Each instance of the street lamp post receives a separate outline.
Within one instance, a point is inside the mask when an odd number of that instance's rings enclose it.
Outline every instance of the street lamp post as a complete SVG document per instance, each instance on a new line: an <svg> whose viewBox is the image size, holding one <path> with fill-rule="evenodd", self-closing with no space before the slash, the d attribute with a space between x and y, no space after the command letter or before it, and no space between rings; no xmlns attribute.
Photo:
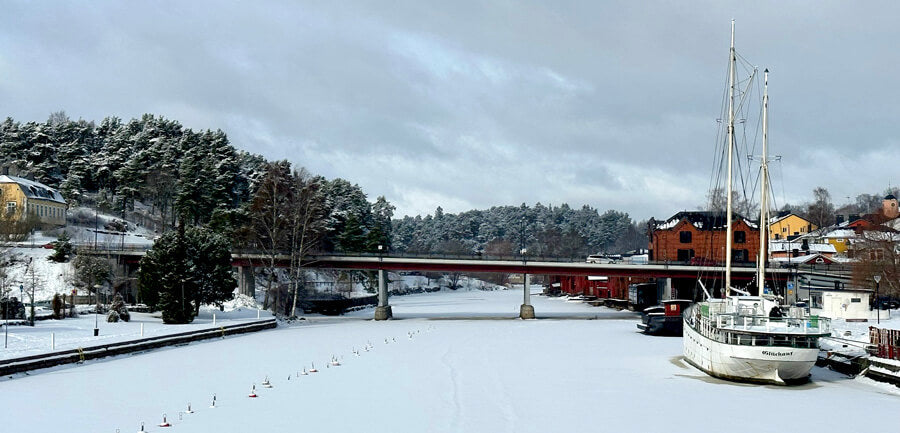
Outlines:
<svg viewBox="0 0 900 433"><path fill-rule="evenodd" d="M873 276L876 284L875 289L875 306L876 310L877 324L880 324L880 316L879 293L879 284L882 276L877 274Z"/></svg>
<svg viewBox="0 0 900 433"><path fill-rule="evenodd" d="M9 292L7 295L4 304L4 315L6 323L4 329L5 333L4 338L4 348L8 348L8 339L9 317L8 308L10 300Z"/></svg>
<svg viewBox="0 0 900 433"><path fill-rule="evenodd" d="M99 291L101 287L102 286L98 284L94 286L94 287L97 294L96 298L97 302L94 306L95 312L95 327L93 331L94 337L99 336L98 320L99 308Z"/></svg>

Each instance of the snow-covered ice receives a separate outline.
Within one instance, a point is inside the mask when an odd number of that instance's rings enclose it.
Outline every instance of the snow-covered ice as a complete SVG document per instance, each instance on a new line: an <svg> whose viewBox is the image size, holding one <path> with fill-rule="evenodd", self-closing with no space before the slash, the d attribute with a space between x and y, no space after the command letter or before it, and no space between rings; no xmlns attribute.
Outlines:
<svg viewBox="0 0 900 433"><path fill-rule="evenodd" d="M537 296L531 297L540 320L515 320L522 297L521 290L444 292L391 298L395 320L374 322L371 308L339 317L317 317L273 330L47 370L0 381L5 431L83 432L136 432L143 420L148 430L159 432L163 413L179 432L307 431L326 432L558 432L562 431L677 432L722 430L732 432L789 431L893 431L900 406L900 388L860 378L852 379L826 369L814 368L812 383L797 387L760 386L731 383L708 377L681 361L681 338L650 337L636 332L637 315ZM314 362L319 373L297 375ZM259 398L246 397L255 383ZM267 375L274 388L259 386ZM196 413L183 414L189 402ZM217 409L208 408L215 394ZM328 365L335 356L341 366Z"/></svg>

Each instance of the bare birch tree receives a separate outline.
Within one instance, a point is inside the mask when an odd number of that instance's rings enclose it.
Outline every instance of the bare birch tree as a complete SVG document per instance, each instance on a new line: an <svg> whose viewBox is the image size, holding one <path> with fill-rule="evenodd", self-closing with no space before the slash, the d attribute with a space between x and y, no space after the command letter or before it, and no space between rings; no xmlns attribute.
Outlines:
<svg viewBox="0 0 900 433"><path fill-rule="evenodd" d="M264 301L264 308L268 310L270 296L276 277L276 263L278 255L284 251L288 245L288 237L290 233L291 223L289 204L292 200L290 196L292 184L290 162L283 160L267 164L265 174L251 203L250 210L255 244L262 252L265 257L268 276Z"/></svg>
<svg viewBox="0 0 900 433"><path fill-rule="evenodd" d="M299 288L303 275L303 268L306 257L309 253L317 248L325 229L325 202L320 178L312 176L302 167L299 171L294 171L292 177L292 190L290 206L291 218L290 254L291 258L289 272L293 298L290 312L292 316L296 316Z"/></svg>

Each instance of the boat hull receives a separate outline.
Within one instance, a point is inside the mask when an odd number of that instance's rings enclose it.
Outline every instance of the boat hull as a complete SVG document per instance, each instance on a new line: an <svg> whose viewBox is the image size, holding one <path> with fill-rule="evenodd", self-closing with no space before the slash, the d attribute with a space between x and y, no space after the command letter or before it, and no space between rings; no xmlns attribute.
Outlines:
<svg viewBox="0 0 900 433"><path fill-rule="evenodd" d="M681 316L652 316L646 317L637 326L643 333L651 335L672 336L681 336L682 334L683 321Z"/></svg>
<svg viewBox="0 0 900 433"><path fill-rule="evenodd" d="M808 381L811 369L815 364L819 350L815 348L803 348L733 345L718 342L707 338L685 323L683 327L684 359L697 368L712 376L733 381L786 385L804 383Z"/></svg>

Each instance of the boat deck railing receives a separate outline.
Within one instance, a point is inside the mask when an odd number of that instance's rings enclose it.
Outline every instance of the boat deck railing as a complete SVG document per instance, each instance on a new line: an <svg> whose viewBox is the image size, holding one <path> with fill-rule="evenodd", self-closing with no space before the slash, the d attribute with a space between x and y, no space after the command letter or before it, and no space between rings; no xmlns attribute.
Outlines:
<svg viewBox="0 0 900 433"><path fill-rule="evenodd" d="M831 319L823 318L817 316L801 317L773 317L761 315L747 315L736 313L723 313L715 316L715 323L717 328L725 330L806 335L811 334L826 334L831 332Z"/></svg>

